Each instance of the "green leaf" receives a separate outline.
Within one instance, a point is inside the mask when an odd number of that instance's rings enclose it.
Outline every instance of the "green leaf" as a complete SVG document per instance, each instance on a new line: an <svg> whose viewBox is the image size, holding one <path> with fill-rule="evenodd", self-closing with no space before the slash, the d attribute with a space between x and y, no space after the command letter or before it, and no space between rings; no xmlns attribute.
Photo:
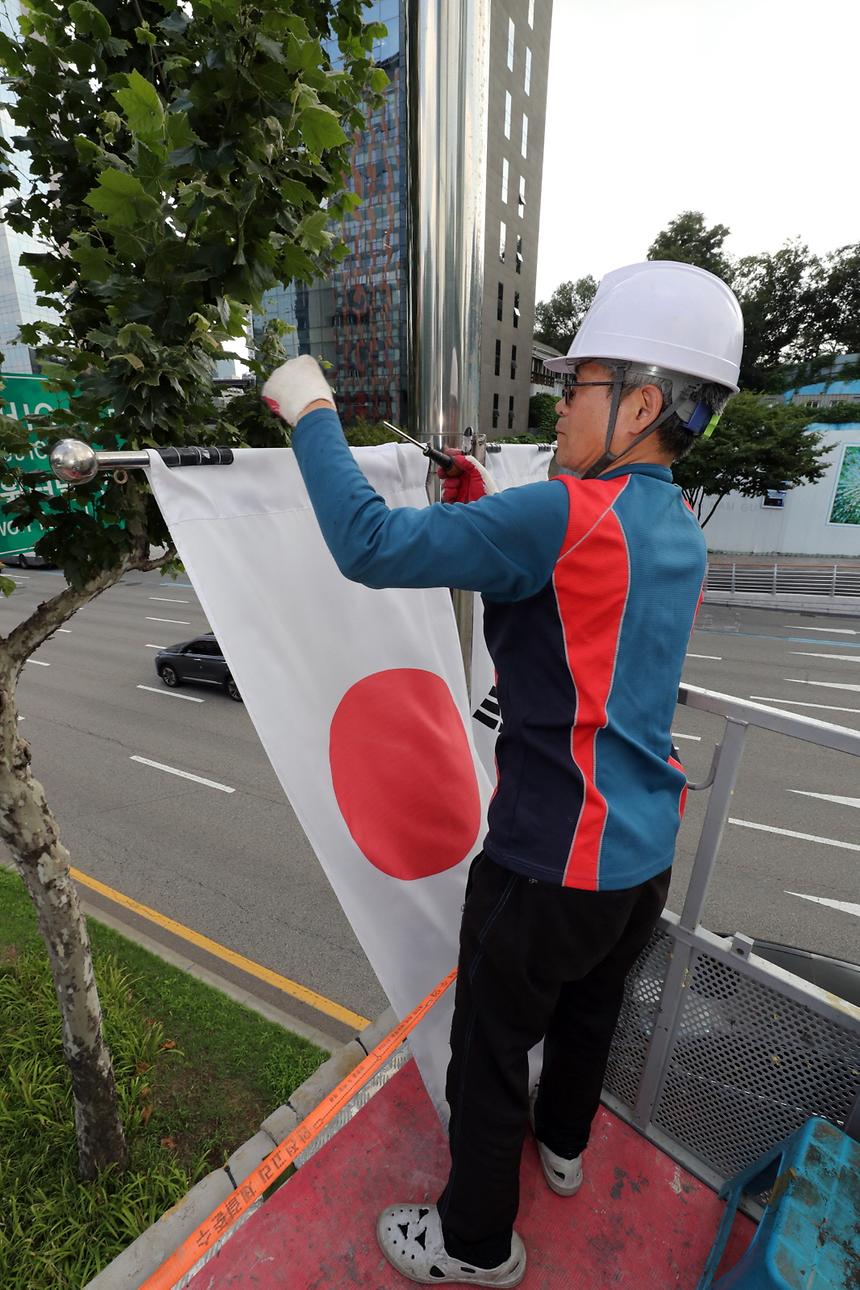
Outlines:
<svg viewBox="0 0 860 1290"><path fill-rule="evenodd" d="M90 0L75 0L69 6L69 15L77 30L82 33L94 36L102 40L108 40L111 36L111 30L109 22Z"/></svg>
<svg viewBox="0 0 860 1290"><path fill-rule="evenodd" d="M316 200L308 187L300 181L291 179L284 179L280 186L280 194L287 203L301 205L312 203Z"/></svg>
<svg viewBox="0 0 860 1290"><path fill-rule="evenodd" d="M278 64L284 65L286 62L283 46L280 42L269 37L261 32L256 33L255 41L256 47Z"/></svg>
<svg viewBox="0 0 860 1290"><path fill-rule="evenodd" d="M127 88L116 91L113 97L120 103L131 131L136 136L148 142L162 139L164 134L164 110L154 86L135 70L127 78Z"/></svg>
<svg viewBox="0 0 860 1290"><path fill-rule="evenodd" d="M339 147L347 141L347 137L341 126L337 115L332 109L321 104L316 107L307 107L300 113L297 124L301 136L309 150L318 156L326 149Z"/></svg>
<svg viewBox="0 0 860 1290"><path fill-rule="evenodd" d="M16 588L16 583L11 579L4 576L0 576L0 591L4 597L8 597L12 595Z"/></svg>
<svg viewBox="0 0 860 1290"><path fill-rule="evenodd" d="M118 359L126 361L133 369L138 371L143 369L144 365L143 361L136 355L129 352L113 356L114 359Z"/></svg>
<svg viewBox="0 0 860 1290"><path fill-rule="evenodd" d="M147 24L140 26L134 28L136 38L139 43L152 47L156 44L156 37Z"/></svg>
<svg viewBox="0 0 860 1290"><path fill-rule="evenodd" d="M377 67L372 70L369 79L369 85L371 90L375 93L381 93L390 85L390 79L386 73L382 68Z"/></svg>
<svg viewBox="0 0 860 1290"><path fill-rule="evenodd" d="M84 244L77 247L72 253L72 257L81 267L85 279L95 283L105 283L111 275L110 259L106 250L88 244Z"/></svg>
<svg viewBox="0 0 860 1290"><path fill-rule="evenodd" d="M328 210L319 210L305 218L299 229L299 235L303 245L312 250L320 250L328 245L332 236L327 227L330 217Z"/></svg>
<svg viewBox="0 0 860 1290"><path fill-rule="evenodd" d="M159 206L145 191L139 180L126 172L110 169L100 173L97 187L86 196L84 203L105 216L107 224L129 228L141 222L151 222L159 213Z"/></svg>

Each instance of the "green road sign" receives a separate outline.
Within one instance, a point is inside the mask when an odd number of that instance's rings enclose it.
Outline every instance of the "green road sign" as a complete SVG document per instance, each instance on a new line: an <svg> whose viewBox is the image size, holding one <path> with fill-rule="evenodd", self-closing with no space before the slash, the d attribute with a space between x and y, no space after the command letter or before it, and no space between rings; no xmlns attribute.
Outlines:
<svg viewBox="0 0 860 1290"><path fill-rule="evenodd" d="M0 392L0 404L5 415L24 422L68 405L67 395L46 390L44 380L36 375L2 374L3 388ZM42 526L35 523L20 531L14 528L12 519L3 512L2 503L17 495L21 490L17 488L0 488L0 562L22 552L30 552L43 534ZM9 455L8 460L26 472L37 471L50 473L49 446L43 437L44 429L33 427L30 436L30 452L25 455ZM58 495L65 488L59 481L51 477L43 486L43 491L51 495Z"/></svg>

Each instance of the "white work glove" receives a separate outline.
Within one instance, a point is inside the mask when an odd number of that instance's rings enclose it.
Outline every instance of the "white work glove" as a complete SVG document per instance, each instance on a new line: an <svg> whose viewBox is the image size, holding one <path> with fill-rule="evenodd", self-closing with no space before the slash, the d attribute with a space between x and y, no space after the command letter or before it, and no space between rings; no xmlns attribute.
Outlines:
<svg viewBox="0 0 860 1290"><path fill-rule="evenodd" d="M316 400L327 400L334 404L334 394L316 360L308 354L287 361L277 368L264 384L261 397L270 409L290 424L295 425L307 405Z"/></svg>

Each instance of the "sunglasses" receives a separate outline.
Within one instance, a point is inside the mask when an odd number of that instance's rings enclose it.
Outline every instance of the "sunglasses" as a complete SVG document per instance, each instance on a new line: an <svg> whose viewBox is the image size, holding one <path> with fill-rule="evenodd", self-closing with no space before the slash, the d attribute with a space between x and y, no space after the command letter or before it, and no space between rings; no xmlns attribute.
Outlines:
<svg viewBox="0 0 860 1290"><path fill-rule="evenodd" d="M562 395L566 406L569 406L572 401L577 390L582 388L599 386L610 387L616 383L612 380L592 381L579 381L574 378L572 382L563 388Z"/></svg>

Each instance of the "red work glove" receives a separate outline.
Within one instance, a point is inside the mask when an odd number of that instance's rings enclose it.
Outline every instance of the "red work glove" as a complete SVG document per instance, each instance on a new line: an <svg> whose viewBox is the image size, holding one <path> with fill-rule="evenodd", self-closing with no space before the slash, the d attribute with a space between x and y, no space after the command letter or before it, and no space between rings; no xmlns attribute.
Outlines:
<svg viewBox="0 0 860 1290"><path fill-rule="evenodd" d="M467 503L497 492L498 488L491 476L474 457L465 455L461 451L453 450L448 453L455 462L455 472L448 473L441 466L436 472L443 481L442 492L442 501L448 503Z"/></svg>

